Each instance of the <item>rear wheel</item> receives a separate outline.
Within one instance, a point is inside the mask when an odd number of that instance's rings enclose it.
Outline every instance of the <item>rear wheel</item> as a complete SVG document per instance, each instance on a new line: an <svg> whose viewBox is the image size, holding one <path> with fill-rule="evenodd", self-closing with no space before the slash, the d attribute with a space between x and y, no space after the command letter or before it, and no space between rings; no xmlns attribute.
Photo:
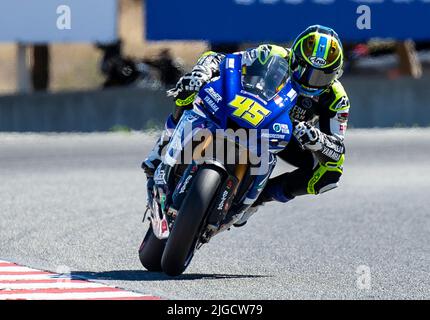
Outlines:
<svg viewBox="0 0 430 320"><path fill-rule="evenodd" d="M162 270L161 264L161 260L166 243L166 239L161 240L156 237L152 230L152 226L151 224L145 236L139 249L139 257L142 264L148 271L157 272L161 272Z"/></svg>
<svg viewBox="0 0 430 320"><path fill-rule="evenodd" d="M208 210L222 180L222 176L216 169L209 167L203 167L198 172L182 204L174 223L161 259L162 270L167 274L173 276L177 276L184 272L192 259L197 239L199 235Z"/></svg>

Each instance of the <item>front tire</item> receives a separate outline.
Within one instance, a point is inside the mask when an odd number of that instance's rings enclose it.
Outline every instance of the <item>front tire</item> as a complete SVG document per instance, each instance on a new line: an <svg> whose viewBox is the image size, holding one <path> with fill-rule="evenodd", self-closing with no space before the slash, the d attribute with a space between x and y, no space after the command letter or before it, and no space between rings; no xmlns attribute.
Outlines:
<svg viewBox="0 0 430 320"><path fill-rule="evenodd" d="M201 228L206 216L207 211L222 181L222 175L218 171L211 167L202 167L197 174L182 204L174 223L161 259L162 270L167 274L171 276L177 276L184 272L191 261L194 251L197 238L200 234Z"/></svg>
<svg viewBox="0 0 430 320"><path fill-rule="evenodd" d="M161 264L161 260L166 243L166 239L161 240L156 237L152 230L152 226L151 224L143 240L139 249L139 257L142 264L148 271L155 272L161 272L162 270Z"/></svg>

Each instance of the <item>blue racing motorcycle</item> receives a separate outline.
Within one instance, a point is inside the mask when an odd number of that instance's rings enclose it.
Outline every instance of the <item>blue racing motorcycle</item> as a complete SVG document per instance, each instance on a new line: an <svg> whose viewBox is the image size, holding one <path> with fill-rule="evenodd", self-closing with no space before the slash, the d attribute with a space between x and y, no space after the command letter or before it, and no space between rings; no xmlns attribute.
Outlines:
<svg viewBox="0 0 430 320"><path fill-rule="evenodd" d="M220 67L220 76L202 87L195 98L193 109L185 111L174 131L148 189L148 205L150 225L139 250L139 256L142 264L147 270L161 272L174 276L183 273L193 258L195 251L221 231L228 229L234 224L240 223L264 187L276 164L276 153L284 149L292 135L292 123L289 116L289 111L295 104L297 95L288 78L288 61L278 56L268 56L264 60L259 57L247 66L242 66L242 55L235 54L226 56Z"/></svg>

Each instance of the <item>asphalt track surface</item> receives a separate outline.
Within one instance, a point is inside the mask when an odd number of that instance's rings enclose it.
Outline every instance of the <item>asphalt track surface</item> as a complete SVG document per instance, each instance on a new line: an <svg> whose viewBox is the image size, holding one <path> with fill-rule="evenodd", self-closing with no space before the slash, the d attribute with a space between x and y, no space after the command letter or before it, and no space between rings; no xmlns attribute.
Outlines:
<svg viewBox="0 0 430 320"><path fill-rule="evenodd" d="M351 130L346 134L347 157L341 187L320 196L303 196L285 205L268 204L254 216L245 227L235 228L216 237L199 251L184 275L174 278L143 270L138 259L137 250L148 225L141 222L145 205L145 177L139 167L142 159L154 142L156 135L139 133L125 134L66 134L58 135L0 134L0 259L53 272L69 268L71 274L126 289L173 299L430 299L430 129ZM287 166L280 164L279 170L288 170ZM364 281L361 286L356 284L358 278ZM371 271L363 276L361 270Z"/></svg>

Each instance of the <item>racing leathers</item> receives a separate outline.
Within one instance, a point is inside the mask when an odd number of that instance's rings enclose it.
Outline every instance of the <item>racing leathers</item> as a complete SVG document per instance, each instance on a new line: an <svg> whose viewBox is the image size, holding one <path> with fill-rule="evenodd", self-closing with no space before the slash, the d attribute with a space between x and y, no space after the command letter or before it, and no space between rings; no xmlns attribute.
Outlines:
<svg viewBox="0 0 430 320"><path fill-rule="evenodd" d="M308 194L319 194L337 187L342 174L345 150L344 139L350 106L348 97L340 82L336 80L331 86L319 95L314 97L299 95L296 104L290 111L290 117L294 123L293 138L284 150L276 155L298 169L282 174L269 180L265 188L255 203L254 207L271 200L286 202L297 196ZM168 91L168 94L174 97L176 106L174 112L167 118L165 131L148 157L141 165L147 174L151 175L160 161L161 150L168 143L168 139L185 109L191 108L197 93L204 84L219 75L219 65L225 57L222 53L208 52L201 56L192 71L181 78L175 88ZM290 50L274 45L261 45L260 47L237 53L242 55L242 65L249 65L263 52L268 55L278 55L286 59L290 57Z"/></svg>

